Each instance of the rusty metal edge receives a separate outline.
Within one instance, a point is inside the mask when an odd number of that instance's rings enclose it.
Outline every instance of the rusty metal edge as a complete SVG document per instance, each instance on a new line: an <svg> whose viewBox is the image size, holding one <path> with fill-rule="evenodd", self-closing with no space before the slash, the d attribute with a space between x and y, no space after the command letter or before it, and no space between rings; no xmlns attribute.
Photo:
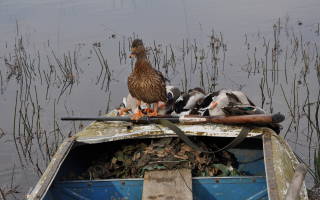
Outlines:
<svg viewBox="0 0 320 200"><path fill-rule="evenodd" d="M272 146L271 140L272 130L265 129L264 132L262 139L263 137L263 146L264 160L266 175L268 191L268 196L270 200L277 200L279 199L277 185L273 163Z"/></svg>
<svg viewBox="0 0 320 200"><path fill-rule="evenodd" d="M50 187L63 162L71 149L75 141L75 137L69 137L71 138L66 138L60 146L55 154L51 160L45 171L31 192L31 193L26 196L27 200L42 200Z"/></svg>

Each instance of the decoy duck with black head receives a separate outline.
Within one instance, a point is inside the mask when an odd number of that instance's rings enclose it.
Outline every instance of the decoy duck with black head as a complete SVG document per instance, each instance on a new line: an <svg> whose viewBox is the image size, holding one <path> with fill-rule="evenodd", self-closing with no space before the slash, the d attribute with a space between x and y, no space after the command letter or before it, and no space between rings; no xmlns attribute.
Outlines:
<svg viewBox="0 0 320 200"><path fill-rule="evenodd" d="M205 96L205 93L203 89L199 88L192 88L194 89L190 89L187 93L183 93L176 101L174 105L174 112L171 114L176 115L183 115L194 114L194 108L201 104Z"/></svg>
<svg viewBox="0 0 320 200"><path fill-rule="evenodd" d="M166 87L167 97L167 103L160 102L159 105L159 114L164 115L169 114L169 115L173 112L174 108L174 105L177 99L180 97L181 93L180 89L176 87L171 85L167 85Z"/></svg>

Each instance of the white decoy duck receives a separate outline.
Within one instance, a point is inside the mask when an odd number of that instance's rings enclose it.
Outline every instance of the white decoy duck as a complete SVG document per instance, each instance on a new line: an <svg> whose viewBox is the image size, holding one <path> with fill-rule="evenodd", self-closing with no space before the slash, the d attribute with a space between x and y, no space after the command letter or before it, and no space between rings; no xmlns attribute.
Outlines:
<svg viewBox="0 0 320 200"><path fill-rule="evenodd" d="M141 102L140 107L138 105L138 100L135 98L129 93L127 96L128 97L123 97L122 103L120 105L118 109L118 113L120 116L128 114L131 114L137 112L138 110L139 109L146 109L148 105L143 102Z"/></svg>
<svg viewBox="0 0 320 200"><path fill-rule="evenodd" d="M239 91L224 90L220 90L220 91L212 93L206 96L200 109L199 108L199 113L204 116L208 115L213 116L238 115L251 114L261 114L265 113L262 109L256 106L255 105L243 92ZM211 101L210 103L210 99L211 97Z"/></svg>

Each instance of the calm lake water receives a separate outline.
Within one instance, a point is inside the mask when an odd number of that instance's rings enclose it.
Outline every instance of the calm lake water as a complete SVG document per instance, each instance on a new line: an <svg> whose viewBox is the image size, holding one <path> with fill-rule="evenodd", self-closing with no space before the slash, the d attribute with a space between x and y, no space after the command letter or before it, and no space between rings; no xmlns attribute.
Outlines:
<svg viewBox="0 0 320 200"><path fill-rule="evenodd" d="M0 5L0 173L0 187L7 191L10 187L12 180L21 193L15 195L19 199L34 185L39 177L37 172L44 170L49 158L47 154L52 155L58 144L68 135L78 131L82 124L73 124L59 121L60 117L69 115L92 116L102 114L119 105L123 96L127 95L127 77L132 68L132 61L128 57L130 40L137 37L142 38L149 51L149 57L154 66L162 71L172 84L184 89L200 86L210 91L226 88L244 91L255 103L269 112L283 112L287 118L283 125L282 135L286 137L296 154L312 167L314 150L318 147L320 134L318 117L320 73L319 39L320 1L316 0L236 0L228 1L206 0L197 1L185 0L87 0L1 0ZM314 183L310 175L307 182L310 187Z"/></svg>

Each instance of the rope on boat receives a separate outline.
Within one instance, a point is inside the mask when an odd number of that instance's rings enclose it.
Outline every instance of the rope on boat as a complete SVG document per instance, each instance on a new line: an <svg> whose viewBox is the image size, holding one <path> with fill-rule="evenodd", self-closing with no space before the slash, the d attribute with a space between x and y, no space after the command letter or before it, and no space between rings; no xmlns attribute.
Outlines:
<svg viewBox="0 0 320 200"><path fill-rule="evenodd" d="M168 128L177 134L179 138L185 142L188 145L194 149L201 152L206 153L214 154L218 152L232 148L238 145L246 138L248 134L253 128L253 127L248 126L244 126L241 130L237 137L236 137L228 144L222 148L219 149L215 151L207 151L203 149L193 142L182 130L173 123L165 119L160 119L158 120L159 124L160 124Z"/></svg>

